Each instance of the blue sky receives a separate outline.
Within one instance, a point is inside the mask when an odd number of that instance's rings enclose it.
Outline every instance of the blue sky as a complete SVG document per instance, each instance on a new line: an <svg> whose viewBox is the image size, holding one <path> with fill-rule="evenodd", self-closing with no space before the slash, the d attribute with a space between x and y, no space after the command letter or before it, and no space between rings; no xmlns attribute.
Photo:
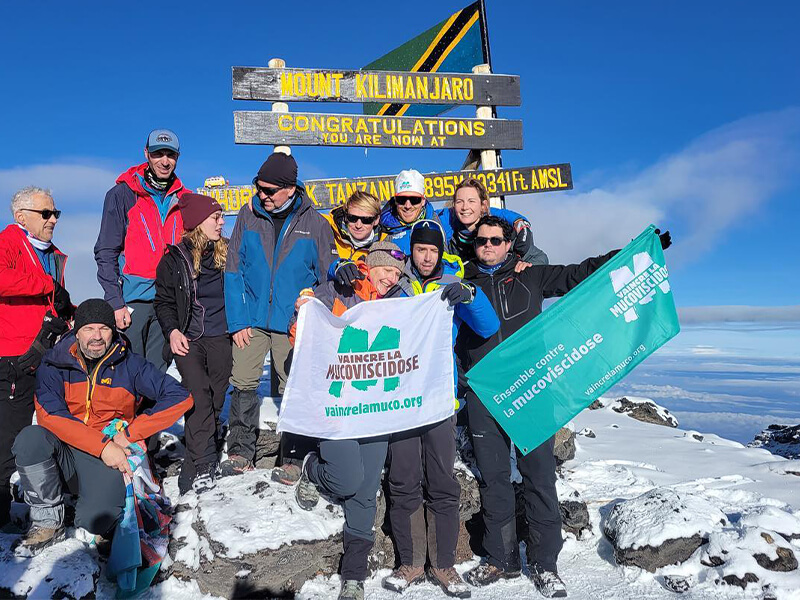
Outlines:
<svg viewBox="0 0 800 600"><path fill-rule="evenodd" d="M559 263L622 245L652 221L672 230L676 243L668 254L677 302L683 306L730 305L775 306L797 304L800 266L796 228L800 220L800 80L797 76L797 2L774 2L768 10L756 10L750 2L599 3L588 0L558 3L487 0L495 71L521 75L523 106L499 109L500 117L524 119L525 150L504 152L506 166L572 162L575 191L512 200L508 206L530 216L538 243ZM270 105L231 101L231 65L263 65L275 55L298 67L358 68L467 4L466 0L431 2L408 0L401 7L355 1L342 10L327 2L284 3L278 9L268 2L135 3L86 2L4 4L0 51L5 58L0 79L4 144L0 144L0 196L6 199L23 184L53 187L59 207L66 210L55 239L72 258L68 273L78 298L95 293L91 249L104 193L120 171L139 161L148 130L168 126L180 134L183 150L177 172L193 188L207 176L222 174L234 183L248 182L271 148L234 145L232 111ZM380 175L413 166L425 172L460 167L465 151L294 148L303 177ZM294 110L356 112L360 105L293 105ZM454 113L472 117L469 106Z"/></svg>

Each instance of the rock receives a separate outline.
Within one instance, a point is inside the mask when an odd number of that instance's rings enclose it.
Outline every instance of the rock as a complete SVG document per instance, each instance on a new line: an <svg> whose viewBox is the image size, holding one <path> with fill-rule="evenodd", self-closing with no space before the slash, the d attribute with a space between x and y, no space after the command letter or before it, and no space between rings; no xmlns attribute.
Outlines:
<svg viewBox="0 0 800 600"><path fill-rule="evenodd" d="M562 529L567 532L574 534L578 540L584 531L591 531L591 524L586 503L581 500L566 499L568 500L560 500L559 505L562 521Z"/></svg>
<svg viewBox="0 0 800 600"><path fill-rule="evenodd" d="M699 547L706 543L708 534L716 528L727 523L727 516L702 496L670 488L656 488L640 496L617 504L610 512L603 526L604 532L613 545L615 558L619 564L639 567L651 572L667 565L685 562Z"/></svg>
<svg viewBox="0 0 800 600"><path fill-rule="evenodd" d="M764 505L766 506L760 506L746 513L741 517L740 522L741 526L753 527L775 532L787 540L793 540L800 539L800 518L791 513L773 506Z"/></svg>
<svg viewBox="0 0 800 600"><path fill-rule="evenodd" d="M658 405L651 400L642 398L632 398L622 397L616 401L612 407L612 411L622 414L626 414L632 418L643 422L671 427L678 427L678 421L668 410Z"/></svg>
<svg viewBox="0 0 800 600"><path fill-rule="evenodd" d="M258 430L258 436L256 442L256 447L254 463L257 468L270 469L274 467L276 462L280 441L280 435L272 429L268 429L262 424L263 428Z"/></svg>
<svg viewBox="0 0 800 600"><path fill-rule="evenodd" d="M602 402L598 399L595 399L588 407L589 410L598 410L603 408L604 406Z"/></svg>
<svg viewBox="0 0 800 600"><path fill-rule="evenodd" d="M666 588L676 593L684 593L690 589L694 584L694 578L690 575L686 576L680 575L664 575L663 582Z"/></svg>
<svg viewBox="0 0 800 600"><path fill-rule="evenodd" d="M778 559L770 559L767 555L760 553L754 555L756 562L763 568L771 571L784 572L792 571L798 569L798 562L792 550L788 548L780 546L776 548Z"/></svg>
<svg viewBox="0 0 800 600"><path fill-rule="evenodd" d="M554 455L558 466L565 462L574 458L576 450L575 437L575 432L571 429L567 427L563 427L555 433Z"/></svg>
<svg viewBox="0 0 800 600"><path fill-rule="evenodd" d="M800 458L800 425L791 426L785 425L773 424L754 437L753 441L748 444L749 447L763 448L777 455L790 459L796 459Z"/></svg>
<svg viewBox="0 0 800 600"><path fill-rule="evenodd" d="M745 589L748 583L757 583L759 580L757 576L753 573L747 572L743 577L739 577L735 575L727 575L722 577L722 581L729 585L736 586Z"/></svg>
<svg viewBox="0 0 800 600"><path fill-rule="evenodd" d="M583 429L577 434L591 439L597 438L595 433L592 429L587 427Z"/></svg>

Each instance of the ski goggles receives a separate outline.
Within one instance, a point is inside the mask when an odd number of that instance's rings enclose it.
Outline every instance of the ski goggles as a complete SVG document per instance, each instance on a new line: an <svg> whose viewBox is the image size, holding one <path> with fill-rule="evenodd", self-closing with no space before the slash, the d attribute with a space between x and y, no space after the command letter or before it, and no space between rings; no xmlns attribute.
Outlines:
<svg viewBox="0 0 800 600"><path fill-rule="evenodd" d="M380 248L375 249L371 249L369 253L376 252L384 252L389 254L393 259L401 261L405 261L406 255L402 251L398 250L392 250Z"/></svg>

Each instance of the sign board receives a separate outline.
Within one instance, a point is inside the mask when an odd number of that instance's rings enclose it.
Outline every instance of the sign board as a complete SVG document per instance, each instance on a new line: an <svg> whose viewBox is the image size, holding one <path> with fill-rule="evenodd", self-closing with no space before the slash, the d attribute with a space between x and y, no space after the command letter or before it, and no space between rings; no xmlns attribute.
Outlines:
<svg viewBox="0 0 800 600"><path fill-rule="evenodd" d="M519 76L487 74L441 73L379 72L309 69L233 67L233 100L328 102L400 102L407 104L498 105L517 106L521 104Z"/></svg>
<svg viewBox="0 0 800 600"><path fill-rule="evenodd" d="M460 171L424 174L426 197L432 202L452 200L456 185L462 180L469 177L477 179L483 183L490 195L513 195L570 190L573 186L570 163L482 171ZM342 204L353 191L359 190L369 192L384 202L393 196L395 175L371 177L305 180L304 184L310 199L319 210L326 210ZM198 192L214 197L228 214L236 212L250 201L255 191L253 185L198 188Z"/></svg>
<svg viewBox="0 0 800 600"><path fill-rule="evenodd" d="M523 149L522 122L518 120L420 117L401 117L314 113L284 113L257 111L234 111L235 143L244 144L375 147L482 149Z"/></svg>

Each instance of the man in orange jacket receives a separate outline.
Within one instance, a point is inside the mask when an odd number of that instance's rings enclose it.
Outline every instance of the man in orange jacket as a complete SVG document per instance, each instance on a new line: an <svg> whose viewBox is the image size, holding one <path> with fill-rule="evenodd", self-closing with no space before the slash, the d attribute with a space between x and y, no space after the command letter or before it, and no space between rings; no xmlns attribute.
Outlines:
<svg viewBox="0 0 800 600"><path fill-rule="evenodd" d="M35 404L38 424L26 427L15 439L13 450L26 503L30 506L31 528L21 545L32 554L64 538L63 488L78 496L75 523L94 534L107 537L123 513L126 487L121 473L130 473L128 446L169 427L192 406L193 399L184 387L141 356L130 351L128 340L116 334L116 321L113 308L102 299L88 299L76 309L74 329L46 353L38 372ZM114 418L127 422L127 426L111 438L102 431ZM137 402L142 395L152 400L154 405L137 415Z"/></svg>
<svg viewBox="0 0 800 600"><path fill-rule="evenodd" d="M52 244L54 230L61 212L56 209L51 191L31 186L19 190L12 198L11 209L15 222L0 232L0 528L8 524L12 496L10 488L10 478L15 469L10 447L18 433L31 422L34 408L35 373L45 350L53 345L57 336L65 331L73 310L69 295L64 288L64 269L67 257Z"/></svg>

